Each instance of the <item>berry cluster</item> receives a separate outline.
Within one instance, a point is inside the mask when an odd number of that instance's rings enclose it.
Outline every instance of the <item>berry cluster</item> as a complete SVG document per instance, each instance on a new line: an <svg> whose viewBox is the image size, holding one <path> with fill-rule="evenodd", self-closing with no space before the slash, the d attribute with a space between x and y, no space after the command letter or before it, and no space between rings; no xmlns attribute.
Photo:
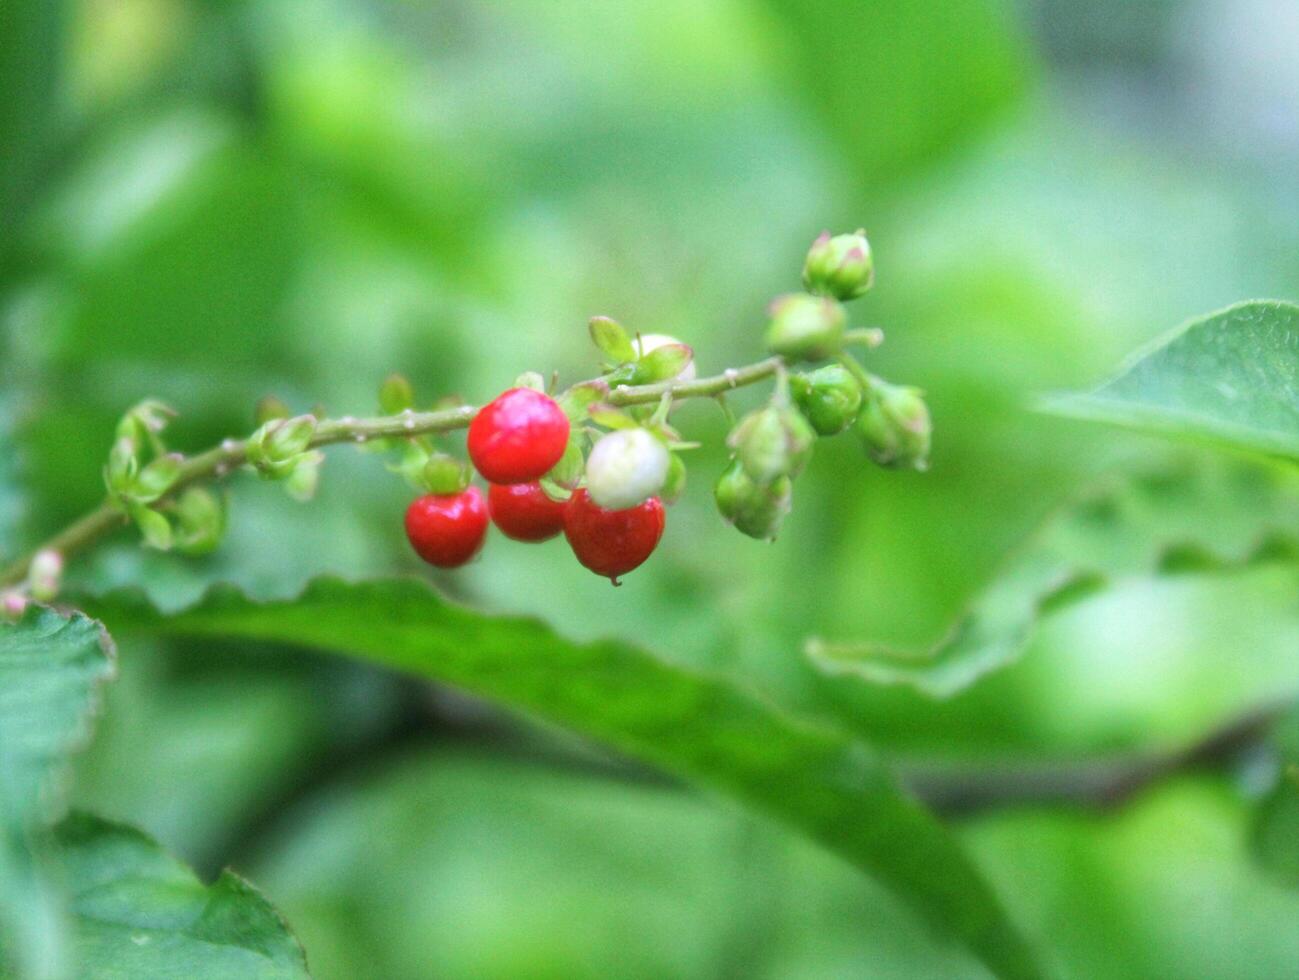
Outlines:
<svg viewBox="0 0 1299 980"><path fill-rule="evenodd" d="M538 375L528 375L472 416L466 446L474 468L489 484L487 496L468 484L468 469L448 456L416 447L403 468L426 493L410 504L405 521L409 541L422 559L443 569L461 566L479 553L491 522L510 539L538 543L563 533L580 563L612 581L642 564L656 548L665 528L665 503L673 503L684 489L685 469L678 453L691 448L666 421L674 398L709 393L721 401L726 391L697 380L692 349L665 335L632 336L611 318L597 317L590 322L591 336L604 361L605 374L551 398ZM816 438L855 428L871 458L882 465L924 468L928 449L930 417L918 390L891 385L866 372L844 348L853 342L873 346L881 340L878 330L849 330L843 304L870 289L874 275L869 243L861 233L820 236L809 250L804 269L805 292L780 296L771 306L766 345L775 356L756 374L777 381L770 403L740 419L728 438L733 458L714 489L721 516L751 538L773 539L792 503L792 482L806 465ZM806 374L791 372L792 363L835 360Z"/></svg>
<svg viewBox="0 0 1299 980"><path fill-rule="evenodd" d="M216 549L227 526L226 500L203 485L244 469L282 484L293 498L307 501L318 488L325 446L345 442L401 455L393 466L422 494L406 511L406 534L418 555L443 569L462 566L480 551L490 522L510 538L536 543L563 532L580 564L613 581L646 561L665 532L665 508L682 496L687 474L680 454L693 448L667 421L676 400L711 397L734 422L726 397L734 390L774 378L774 391L766 404L735 423L727 439L732 459L714 488L722 518L751 538L773 540L792 503L793 481L805 469L817 438L853 429L869 457L882 466L925 469L930 438L929 412L918 389L890 384L865 370L848 347L876 347L883 339L878 329L851 329L843 304L868 292L874 280L872 253L864 232L816 238L803 263L803 291L778 297L770 306L766 360L698 378L691 348L667 335L634 335L606 316L590 320L590 337L601 354L602 374L552 396L540 375L528 373L481 410L450 400L418 412L409 380L394 374L379 388L380 417L330 419L321 411L293 416L285 403L270 395L257 405L255 432L189 456L169 450L163 434L174 411L151 398L130 409L120 422L104 470L106 499L37 548L0 569L0 617L20 612L28 597L51 599L58 593L65 560L127 523L136 525L146 546L200 555ZM470 484L469 466L436 448L433 437L467 426L468 457L489 486L486 496ZM815 360L831 362L808 371L794 367Z"/></svg>
<svg viewBox="0 0 1299 980"><path fill-rule="evenodd" d="M468 430L468 453L477 472L490 482L487 498L475 487L463 485L448 492L430 492L413 501L406 512L405 529L413 548L427 563L444 568L460 567L474 557L483 546L490 519L505 536L523 542L543 542L563 532L581 564L612 581L642 564L656 547L664 531L665 517L662 501L652 496L625 508L607 509L596 504L587 489L576 488L563 501L548 494L541 482L560 462L570 443L571 424L560 404L542 392L526 387L510 388L478 412Z"/></svg>

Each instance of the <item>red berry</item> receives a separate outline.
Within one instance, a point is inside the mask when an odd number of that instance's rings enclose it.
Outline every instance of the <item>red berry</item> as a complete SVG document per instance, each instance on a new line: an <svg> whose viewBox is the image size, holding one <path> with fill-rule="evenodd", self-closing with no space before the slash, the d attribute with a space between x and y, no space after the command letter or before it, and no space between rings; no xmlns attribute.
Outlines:
<svg viewBox="0 0 1299 980"><path fill-rule="evenodd" d="M537 482L506 485L491 484L487 499L492 520L507 537L518 541L537 542L552 538L563 529L566 502L556 501L548 497Z"/></svg>
<svg viewBox="0 0 1299 980"><path fill-rule="evenodd" d="M467 440L468 452L478 472L491 483L500 484L528 483L539 479L558 463L568 444L570 424L561 407L544 393L528 388L515 388L506 391L479 411L469 427Z"/></svg>
<svg viewBox="0 0 1299 980"><path fill-rule="evenodd" d="M470 487L460 493L443 495L429 494L412 501L405 515L406 534L415 551L425 561L440 568L454 568L463 565L476 555L482 546L488 525L488 510L482 494L476 487Z"/></svg>
<svg viewBox="0 0 1299 980"><path fill-rule="evenodd" d="M566 537L580 563L597 574L608 577L617 585L617 577L640 566L655 549L663 533L665 524L665 510L659 498L653 497L634 507L621 510L606 510L593 503L585 489L578 489L565 507L564 528Z"/></svg>

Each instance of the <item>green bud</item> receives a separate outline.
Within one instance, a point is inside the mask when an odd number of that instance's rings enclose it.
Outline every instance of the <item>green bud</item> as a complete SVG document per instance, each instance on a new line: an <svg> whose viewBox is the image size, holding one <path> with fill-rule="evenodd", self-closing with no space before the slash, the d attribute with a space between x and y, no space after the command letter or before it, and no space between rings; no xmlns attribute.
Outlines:
<svg viewBox="0 0 1299 980"><path fill-rule="evenodd" d="M807 254L803 271L803 284L810 292L844 301L855 299L869 290L874 283L874 269L871 248L863 230L854 233L831 236L829 232L823 232L813 243Z"/></svg>
<svg viewBox="0 0 1299 980"><path fill-rule="evenodd" d="M320 469L325 457L321 451L314 450L296 455L290 463L283 464L292 466L285 480L285 490L292 499L305 503L313 498L318 488Z"/></svg>
<svg viewBox="0 0 1299 980"><path fill-rule="evenodd" d="M768 486L782 477L797 477L810 458L816 434L806 419L797 411L788 407L770 405L746 415L728 437L728 445L736 451L738 459L749 478L763 486Z"/></svg>
<svg viewBox="0 0 1299 980"><path fill-rule="evenodd" d="M133 503L128 508L128 513L141 532L144 545L157 550L169 550L172 545L173 537L171 525L164 515L143 504Z"/></svg>
<svg viewBox="0 0 1299 980"><path fill-rule="evenodd" d="M287 404L274 395L267 395L260 399L255 406L255 423L260 426L277 419L285 419L291 416L291 410Z"/></svg>
<svg viewBox="0 0 1299 980"><path fill-rule="evenodd" d="M846 320L842 306L834 299L802 293L782 295L772 302L769 310L771 319L766 336L766 344L771 352L793 360L821 360L837 354L842 346Z"/></svg>
<svg viewBox="0 0 1299 980"><path fill-rule="evenodd" d="M283 461L304 452L316 430L317 420L314 416L309 414L272 422L269 427L263 444L267 457L272 461Z"/></svg>
<svg viewBox="0 0 1299 980"><path fill-rule="evenodd" d="M519 388L525 388L544 393L546 389L546 381L541 373L533 371L526 371L516 377L512 387Z"/></svg>
<svg viewBox="0 0 1299 980"><path fill-rule="evenodd" d="M631 339L625 328L610 318L596 315L589 320L589 328L592 341L601 352L608 363L614 365L619 365L635 361L636 355Z"/></svg>
<svg viewBox="0 0 1299 980"><path fill-rule="evenodd" d="M588 412L588 418L593 422L603 427L616 430L638 428L640 423L633 416L622 410L608 405L596 404L589 407Z"/></svg>
<svg viewBox="0 0 1299 980"><path fill-rule="evenodd" d="M116 438L130 440L137 451L148 441L156 441L158 434L162 432L171 418L175 416L175 411L160 401L150 399L141 402L128 411L117 424Z"/></svg>
<svg viewBox="0 0 1299 980"><path fill-rule="evenodd" d="M675 337L665 334L646 334L637 336L633 342L634 349L639 358L643 358L655 351L666 346L685 346ZM693 380L696 376L696 368L693 358L693 349L687 348L691 353L691 358L677 374L668 376L677 380L686 381Z"/></svg>
<svg viewBox="0 0 1299 980"><path fill-rule="evenodd" d="M582 437L577 430L573 430L572 435L559 462L546 474L546 478L557 486L567 490L575 489L580 482L586 467L581 446Z"/></svg>
<svg viewBox="0 0 1299 980"><path fill-rule="evenodd" d="M830 364L804 375L790 376L790 387L798 406L819 435L826 436L837 434L850 426L856 417L862 401L861 386L847 369L837 364Z"/></svg>
<svg viewBox="0 0 1299 980"><path fill-rule="evenodd" d="M718 508L724 519L748 536L761 540L773 540L791 507L792 495L792 481L787 477L781 477L768 486L761 486L750 478L739 460L734 460L720 478L715 487L715 497Z"/></svg>
<svg viewBox="0 0 1299 980"><path fill-rule="evenodd" d="M33 598L41 602L50 602L58 595L64 564L62 555L56 550L45 548L37 552L33 557L29 567L27 580L30 593Z"/></svg>
<svg viewBox="0 0 1299 980"><path fill-rule="evenodd" d="M108 462L105 468L105 482L110 493L116 498L124 497L131 489L139 470L136 445L130 438L118 437L110 450Z"/></svg>
<svg viewBox="0 0 1299 980"><path fill-rule="evenodd" d="M426 492L438 495L452 495L460 493L469 485L470 475L468 468L464 462L444 453L435 453L429 457L423 467L421 481Z"/></svg>
<svg viewBox="0 0 1299 980"><path fill-rule="evenodd" d="M587 419L590 407L598 403L609 394L609 385L602 381L589 381L572 386L555 399L571 422L579 422Z"/></svg>
<svg viewBox="0 0 1299 980"><path fill-rule="evenodd" d="M388 415L394 415L413 408L415 401L413 389L410 381L405 375L398 373L392 373L386 377L380 386L378 393L378 400L381 412Z"/></svg>
<svg viewBox="0 0 1299 980"><path fill-rule="evenodd" d="M671 454L660 439L644 428L631 428L611 432L601 437L592 448L586 463L587 490L592 500L603 509L616 510L631 508L660 493L668 476Z"/></svg>
<svg viewBox="0 0 1299 980"><path fill-rule="evenodd" d="M155 459L141 469L133 481L127 495L141 503L151 503L156 501L168 492L179 477L183 458L180 454L169 454Z"/></svg>
<svg viewBox="0 0 1299 980"><path fill-rule="evenodd" d="M856 423L856 428L871 459L883 467L927 469L932 427L928 408L919 389L880 382L868 393Z"/></svg>
<svg viewBox="0 0 1299 980"><path fill-rule="evenodd" d="M225 513L220 499L204 487L190 487L181 493L176 502L175 513L177 521L174 544L178 551L191 556L208 555L219 546L225 530Z"/></svg>
<svg viewBox="0 0 1299 980"><path fill-rule="evenodd" d="M674 452L669 454L669 465L666 478L659 495L664 504L671 505L680 500L684 493L686 484L687 471L684 463L678 454Z"/></svg>
<svg viewBox="0 0 1299 980"><path fill-rule="evenodd" d="M636 362L636 367L631 380L632 384L651 384L678 378L689 368L693 360L693 350L688 345L677 343L667 343L650 350Z"/></svg>

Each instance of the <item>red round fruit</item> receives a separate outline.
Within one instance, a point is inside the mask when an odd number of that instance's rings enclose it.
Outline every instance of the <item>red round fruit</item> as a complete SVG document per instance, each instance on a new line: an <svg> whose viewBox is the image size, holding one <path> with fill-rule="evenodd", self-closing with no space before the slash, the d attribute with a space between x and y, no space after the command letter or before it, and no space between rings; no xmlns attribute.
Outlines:
<svg viewBox="0 0 1299 980"><path fill-rule="evenodd" d="M527 542L539 542L552 538L563 529L566 503L549 498L537 482L510 485L492 484L489 489L488 502L491 518L500 531L511 539Z"/></svg>
<svg viewBox="0 0 1299 980"><path fill-rule="evenodd" d="M420 497L411 503L405 515L405 528L409 541L419 556L428 563L441 568L454 568L465 564L477 554L483 544L488 524L488 510L482 494L476 487L470 487L457 494L430 494Z"/></svg>
<svg viewBox="0 0 1299 980"><path fill-rule="evenodd" d="M538 480L558 463L567 446L570 428L569 420L557 403L542 392L527 388L515 388L506 391L480 410L470 424L467 439L468 452L477 471L492 484L526 483Z"/></svg>
<svg viewBox="0 0 1299 980"><path fill-rule="evenodd" d="M566 537L580 563L597 574L608 577L617 585L617 578L641 565L657 547L665 526L665 510L659 498L653 497L634 507L621 510L606 510L593 502L585 489L578 489L565 507L564 528Z"/></svg>

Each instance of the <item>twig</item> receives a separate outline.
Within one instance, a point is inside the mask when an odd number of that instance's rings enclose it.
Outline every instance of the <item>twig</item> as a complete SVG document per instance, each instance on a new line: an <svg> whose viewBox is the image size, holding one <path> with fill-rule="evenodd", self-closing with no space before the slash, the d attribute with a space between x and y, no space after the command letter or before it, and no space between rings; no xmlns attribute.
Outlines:
<svg viewBox="0 0 1299 980"><path fill-rule="evenodd" d="M426 412L405 412L394 415L360 419L348 417L319 421L308 449L346 442L363 442L383 438L406 438L466 428L478 411L473 405ZM731 389L766 380L783 367L782 359L775 357L706 378L613 388L605 401L619 407L658 403L667 393L675 400L716 396ZM128 523L125 514L107 499L0 572L0 587L17 585L25 579L36 552L49 549L66 559L93 546L102 538ZM248 462L248 439L227 439L217 446L187 458L181 466L180 474L167 495L152 506L162 505L187 486L222 478Z"/></svg>

